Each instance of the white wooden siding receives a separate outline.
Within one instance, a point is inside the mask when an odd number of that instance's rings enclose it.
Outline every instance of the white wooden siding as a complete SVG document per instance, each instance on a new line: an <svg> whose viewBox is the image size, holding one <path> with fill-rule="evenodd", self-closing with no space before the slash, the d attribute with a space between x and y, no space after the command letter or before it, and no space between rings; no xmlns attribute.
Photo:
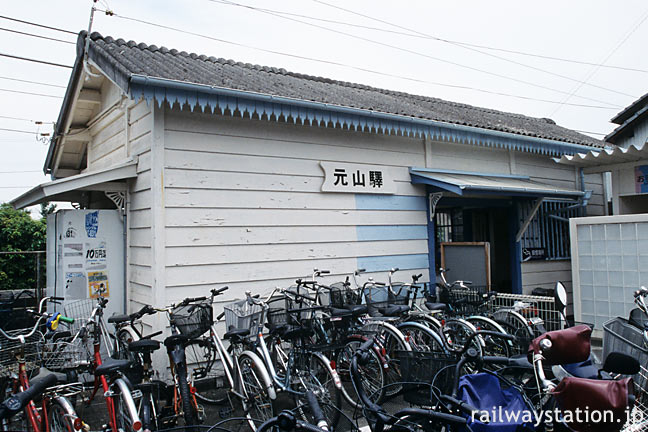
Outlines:
<svg viewBox="0 0 648 432"><path fill-rule="evenodd" d="M357 225L426 225L426 212L419 210L357 210L355 194L322 193L323 172L319 164L322 160L360 163L393 167L398 183L398 195L424 197L424 188L410 185L408 166L424 166L424 140L273 123L167 111L165 122L165 146L166 284L169 298L203 294L210 287L229 284L231 297L240 297L244 290L268 291L277 285L288 286L297 278L309 275L315 267L331 270L338 281L357 268L357 257L428 254L426 238L376 241L357 241ZM422 272L428 277L427 269L410 269L407 273Z"/></svg>

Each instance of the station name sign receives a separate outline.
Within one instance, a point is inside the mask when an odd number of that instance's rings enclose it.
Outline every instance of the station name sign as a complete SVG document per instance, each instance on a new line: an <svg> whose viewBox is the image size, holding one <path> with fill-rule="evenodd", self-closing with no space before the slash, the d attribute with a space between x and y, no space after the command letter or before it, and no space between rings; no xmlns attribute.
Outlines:
<svg viewBox="0 0 648 432"><path fill-rule="evenodd" d="M325 174L325 178L321 188L323 192L359 193L382 194L396 194L396 184L394 180L394 174L391 167L355 164L328 162L319 162Z"/></svg>

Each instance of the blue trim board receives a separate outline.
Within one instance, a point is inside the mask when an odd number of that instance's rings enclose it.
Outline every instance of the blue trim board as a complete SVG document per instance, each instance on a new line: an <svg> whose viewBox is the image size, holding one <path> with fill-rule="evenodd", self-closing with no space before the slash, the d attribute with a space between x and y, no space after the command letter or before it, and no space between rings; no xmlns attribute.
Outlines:
<svg viewBox="0 0 648 432"><path fill-rule="evenodd" d="M430 281L436 280L432 278L436 276L436 233L435 235L436 229L435 220L431 216L430 205L426 205L427 226L428 246L428 258L430 274ZM428 197L430 192L429 188L426 188ZM430 199L428 198L425 200L427 201Z"/></svg>
<svg viewBox="0 0 648 432"><path fill-rule="evenodd" d="M364 268L368 272L388 271L392 268L396 267L402 270L424 269L428 268L428 254L412 254L408 255L379 256L375 257L357 257L358 268Z"/></svg>
<svg viewBox="0 0 648 432"><path fill-rule="evenodd" d="M355 194L356 202L356 209L361 210L394 210L417 211L425 211L427 206L426 203L426 198L423 196L410 196L388 195L366 194Z"/></svg>
<svg viewBox="0 0 648 432"><path fill-rule="evenodd" d="M565 154L585 153L598 150L587 146L450 123L342 106L271 95L134 74L130 76L128 93L133 100L144 98L150 105L154 100L160 106L166 101L171 104L178 103L182 106L187 103L191 109L198 108L203 111L213 112L217 111L224 115L251 116L255 114L262 118L278 120L283 118L294 123L348 128L353 130L372 131L388 135L395 134L419 138L428 137L438 140L495 148L502 148L554 156L561 156Z"/></svg>
<svg viewBox="0 0 648 432"><path fill-rule="evenodd" d="M356 235L358 241L371 241L394 240L411 240L426 239L428 238L426 225L360 225L356 227Z"/></svg>

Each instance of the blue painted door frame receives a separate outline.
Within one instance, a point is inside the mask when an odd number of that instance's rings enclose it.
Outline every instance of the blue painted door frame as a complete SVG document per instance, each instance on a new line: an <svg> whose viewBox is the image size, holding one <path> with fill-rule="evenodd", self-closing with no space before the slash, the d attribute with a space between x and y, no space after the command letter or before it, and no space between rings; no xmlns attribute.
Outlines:
<svg viewBox="0 0 648 432"><path fill-rule="evenodd" d="M512 204L507 204L508 212L508 217L507 224L509 228L509 237L510 241L509 250L511 273L512 293L522 293L521 251L521 243L514 241L519 228L518 205L517 201L513 199ZM431 218L429 199L429 194L435 191L428 187L426 191L428 203L427 210L428 251L430 275L431 280L435 276L436 266L436 228L434 218ZM442 198L440 203L446 204L448 200L452 200L454 205L460 207L469 203L471 200L464 198ZM486 202L484 202L484 207L488 207Z"/></svg>

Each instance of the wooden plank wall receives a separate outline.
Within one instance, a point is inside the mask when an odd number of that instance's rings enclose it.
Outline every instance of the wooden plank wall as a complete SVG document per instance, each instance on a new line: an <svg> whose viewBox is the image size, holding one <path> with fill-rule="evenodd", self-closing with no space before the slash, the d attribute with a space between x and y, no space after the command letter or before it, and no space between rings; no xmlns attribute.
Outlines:
<svg viewBox="0 0 648 432"><path fill-rule="evenodd" d="M296 278L308 276L315 267L333 271L329 281L340 280L358 267L367 267L380 281L385 279L384 271L395 265L403 268L401 278L407 281L412 273L428 273L425 188L411 185L407 167L425 165L423 140L236 118L175 111L166 111L165 128L166 286L169 300L203 294L210 288L226 284L230 286L229 297L240 297L245 290L266 292L277 286L289 286ZM396 167L397 195L387 196L322 193L323 172L319 164L322 160Z"/></svg>

